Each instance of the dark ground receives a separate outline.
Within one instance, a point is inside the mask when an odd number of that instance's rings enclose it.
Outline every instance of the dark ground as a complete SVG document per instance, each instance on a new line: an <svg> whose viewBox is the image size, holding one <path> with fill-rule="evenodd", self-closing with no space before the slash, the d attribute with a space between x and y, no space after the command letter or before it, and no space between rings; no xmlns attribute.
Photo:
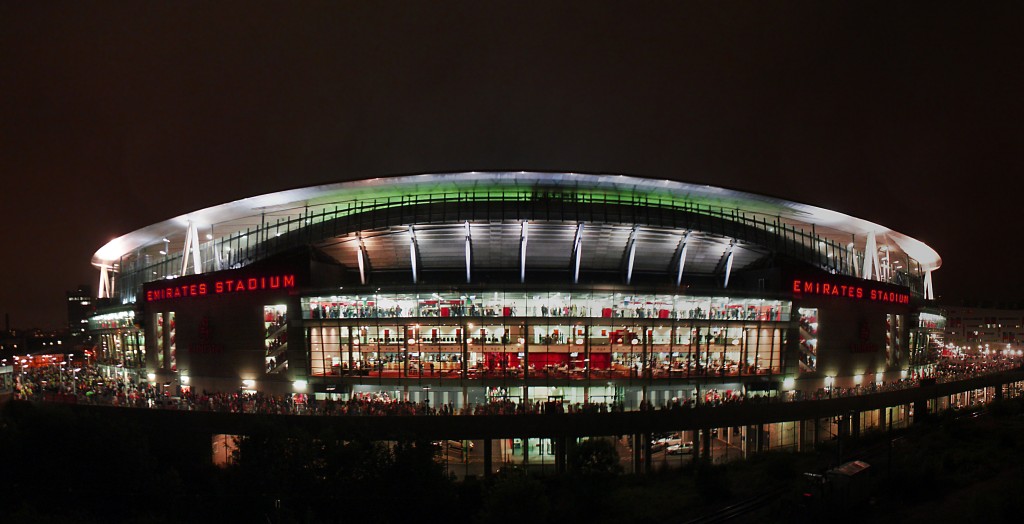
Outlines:
<svg viewBox="0 0 1024 524"><path fill-rule="evenodd" d="M374 522L531 522L655 523L686 522L759 494L774 493L772 500L761 508L732 522L872 521L877 522L1007 522L1022 513L1024 502L1018 495L1024 487L1024 403L1010 399L975 417L948 413L897 435L890 467L886 434L868 434L848 446L843 460L860 458L872 464L862 497L833 485L808 498L804 472L822 472L839 460L830 442L815 453L767 453L744 462L720 466L702 465L641 476L618 474L614 447L598 442L581 445L568 462L572 472L562 477L531 477L513 472L489 480L450 481L433 461L430 443L405 443L390 448L368 442L340 442L329 434L307 435L288 427L266 427L241 445L237 465L223 470L209 465L209 442L187 432L156 432L92 415L75 414L59 407L8 404L0 415L0 447L4 457L0 501L2 522Z"/></svg>

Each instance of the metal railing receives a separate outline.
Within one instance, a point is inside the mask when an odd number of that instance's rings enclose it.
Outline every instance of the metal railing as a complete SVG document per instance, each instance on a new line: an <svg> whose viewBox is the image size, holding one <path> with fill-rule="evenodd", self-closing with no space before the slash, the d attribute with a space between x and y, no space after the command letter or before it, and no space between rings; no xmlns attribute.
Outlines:
<svg viewBox="0 0 1024 524"><path fill-rule="evenodd" d="M286 250L330 237L369 229L420 223L442 223L476 219L533 220L569 219L598 223L635 223L691 229L743 240L810 263L829 273L857 276L857 267L863 263L864 253L818 234L812 224L809 230L785 223L781 218L746 212L740 209L706 205L683 200L627 195L531 191L491 192L455 192L355 200L319 206L319 210L303 209L296 215L268 222L261 217L261 224L200 244L204 272L242 267ZM153 256L154 245L120 259L118 285L122 302L132 302L143 283L175 276L181 273L182 253ZM921 296L923 289L923 270L907 257L907 269L890 272L889 282L908 287L914 296Z"/></svg>

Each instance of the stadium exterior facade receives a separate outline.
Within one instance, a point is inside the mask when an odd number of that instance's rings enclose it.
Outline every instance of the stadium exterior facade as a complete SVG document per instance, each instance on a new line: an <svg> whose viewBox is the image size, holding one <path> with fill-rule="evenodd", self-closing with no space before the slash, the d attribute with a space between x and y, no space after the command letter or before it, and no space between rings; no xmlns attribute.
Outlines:
<svg viewBox="0 0 1024 524"><path fill-rule="evenodd" d="M283 191L202 209L128 233L99 248L91 263L100 270L99 294L106 304L88 321L98 363L110 374L135 375L168 388L306 393L341 398L364 391L458 407L496 399L619 403L625 407L727 398L738 393L777 395L899 379L922 363L931 340L923 320L933 295L930 274L942 264L935 251L920 241L868 221L805 204L710 186L616 175L521 172L471 172L377 178Z"/></svg>

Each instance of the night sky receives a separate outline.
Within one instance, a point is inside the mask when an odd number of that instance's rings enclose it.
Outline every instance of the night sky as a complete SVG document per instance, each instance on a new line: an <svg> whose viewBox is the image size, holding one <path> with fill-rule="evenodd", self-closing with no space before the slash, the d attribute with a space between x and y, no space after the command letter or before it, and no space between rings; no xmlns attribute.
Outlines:
<svg viewBox="0 0 1024 524"><path fill-rule="evenodd" d="M0 202L7 227L2 258L0 308L16 327L65 325L64 291L98 281L90 256L111 238L195 209L278 190L347 179L438 171L517 169L633 174L725 186L831 208L890 227L928 243L944 258L934 277L937 294L943 299L1024 300L1024 278L1020 276L1024 135L1024 2L819 2L802 2L366 2L0 2Z"/></svg>

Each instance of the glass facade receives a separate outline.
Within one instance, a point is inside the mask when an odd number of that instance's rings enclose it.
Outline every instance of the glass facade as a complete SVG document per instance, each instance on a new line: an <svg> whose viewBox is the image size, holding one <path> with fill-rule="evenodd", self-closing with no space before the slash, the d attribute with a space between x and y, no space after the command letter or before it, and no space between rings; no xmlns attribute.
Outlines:
<svg viewBox="0 0 1024 524"><path fill-rule="evenodd" d="M157 369L164 369L165 365L164 324L164 313L156 313L154 316L154 327L155 343L157 358Z"/></svg>
<svg viewBox="0 0 1024 524"><path fill-rule="evenodd" d="M263 319L266 373L275 374L287 370L288 363L286 358L287 342L287 306L281 305L264 305L263 310Z"/></svg>
<svg viewBox="0 0 1024 524"><path fill-rule="evenodd" d="M177 371L176 346L176 316L174 311L168 313L168 338L169 366L171 371Z"/></svg>
<svg viewBox="0 0 1024 524"><path fill-rule="evenodd" d="M889 366L896 366L900 364L902 359L902 352L901 343L905 326L905 315L897 314L888 314L886 321L886 364Z"/></svg>
<svg viewBox="0 0 1024 524"><path fill-rule="evenodd" d="M640 295L611 292L485 292L477 294L407 294L347 295L308 297L301 299L312 376L355 375L456 378L522 377L575 379L610 378L674 378L779 374L784 366L783 358L791 306L789 301L672 295Z"/></svg>
<svg viewBox="0 0 1024 524"><path fill-rule="evenodd" d="M799 318L800 339L799 349L800 353L799 360L799 370L803 373L814 373L817 369L817 364L818 312L817 308L801 308L798 310Z"/></svg>
<svg viewBox="0 0 1024 524"><path fill-rule="evenodd" d="M97 338L96 343L97 352L95 356L96 362L102 366L118 366L132 368L141 368L145 366L145 337L143 332L135 327L135 318L134 311L129 310L93 316L89 320L89 331L95 333Z"/></svg>

